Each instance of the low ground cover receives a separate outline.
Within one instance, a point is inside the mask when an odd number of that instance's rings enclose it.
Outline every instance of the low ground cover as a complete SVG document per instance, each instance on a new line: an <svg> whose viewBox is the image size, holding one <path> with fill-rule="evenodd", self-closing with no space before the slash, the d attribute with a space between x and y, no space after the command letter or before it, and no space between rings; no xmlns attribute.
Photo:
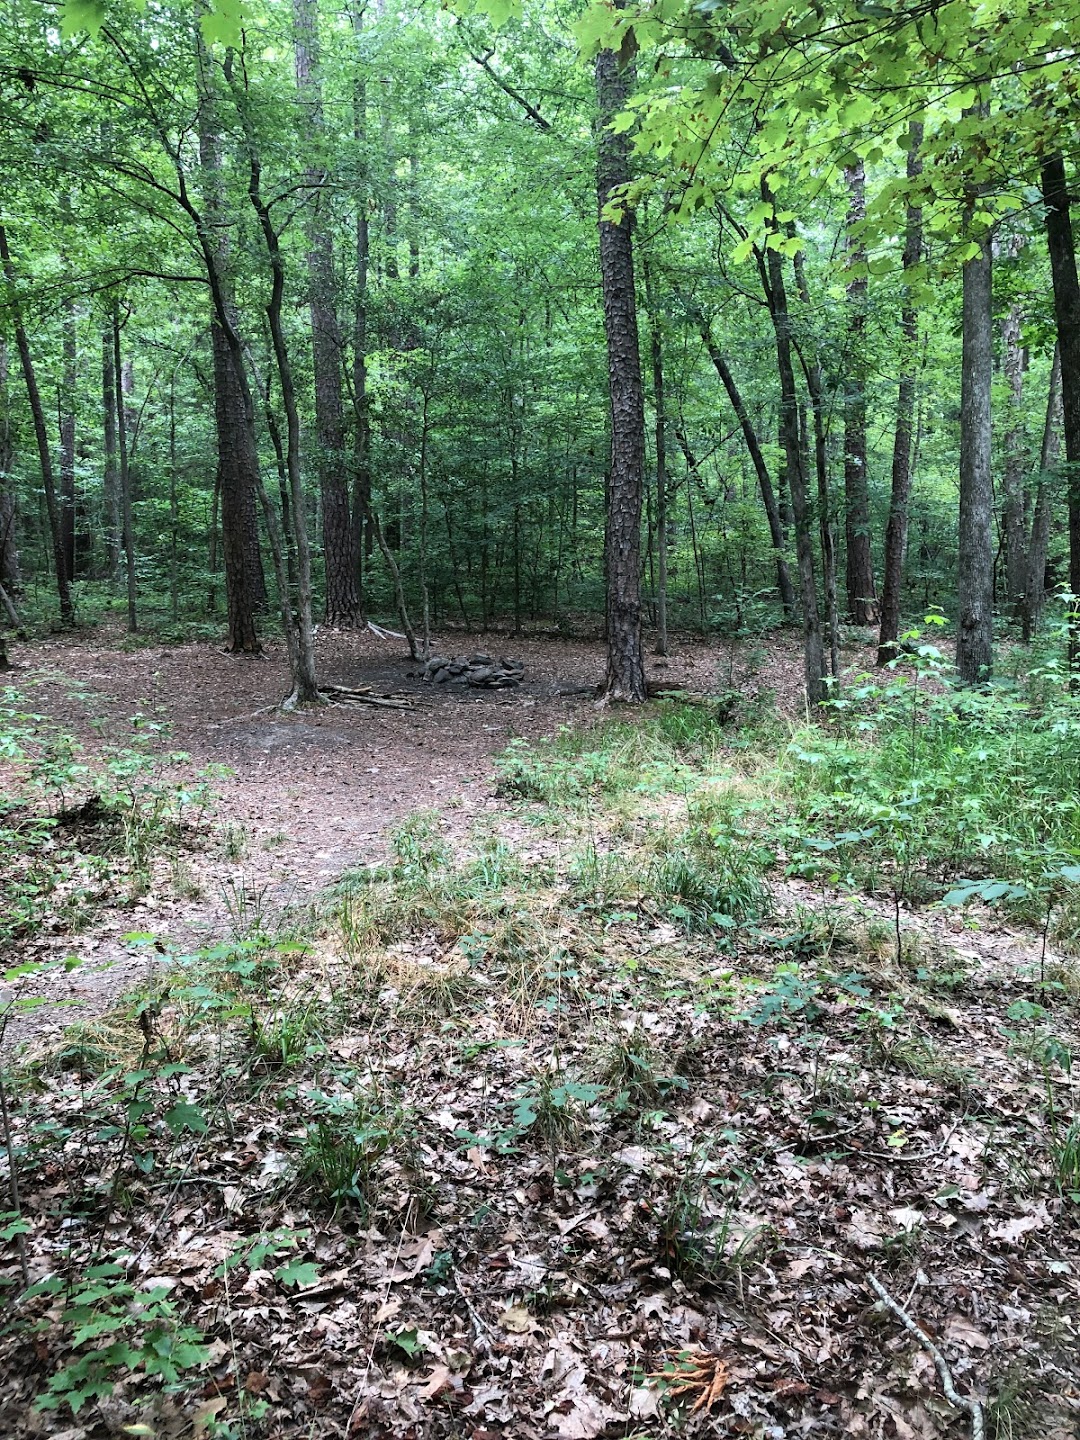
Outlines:
<svg viewBox="0 0 1080 1440"><path fill-rule="evenodd" d="M955 1387L993 1435L1073 1435L1080 1402L1076 1326L1080 1280L1080 1126L1073 1069L1080 984L1075 942L1075 701L1044 672L997 700L952 693L927 664L856 689L817 726L786 725L768 711L720 726L713 706L672 701L506 751L498 771L504 814L455 844L438 813L419 813L395 832L386 860L344 874L317 904L269 924L256 908L237 907L232 935L189 955L159 954L142 995L4 1068L9 1148L3 1414L12 1433L277 1435L618 1436L681 1433L972 1434L974 1412L947 1399L932 1354L879 1298L876 1281L939 1349Z"/></svg>

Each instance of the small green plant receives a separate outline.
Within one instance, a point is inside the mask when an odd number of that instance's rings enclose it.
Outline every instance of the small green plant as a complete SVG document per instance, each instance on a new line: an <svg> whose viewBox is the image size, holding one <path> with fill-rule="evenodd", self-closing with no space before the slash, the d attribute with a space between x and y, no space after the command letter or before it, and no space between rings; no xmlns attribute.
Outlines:
<svg viewBox="0 0 1080 1440"><path fill-rule="evenodd" d="M206 1365L209 1355L200 1332L183 1321L163 1286L141 1291L125 1279L125 1267L113 1260L88 1266L81 1283L68 1295L60 1278L48 1278L31 1287L26 1298L42 1295L60 1298L59 1336L71 1358L50 1379L36 1403L39 1410L55 1410L67 1406L76 1416L87 1402L108 1398L121 1376L139 1371L145 1378L158 1380L167 1392L177 1391L191 1383L187 1373Z"/></svg>
<svg viewBox="0 0 1080 1440"><path fill-rule="evenodd" d="M741 1271L764 1238L764 1227L754 1224L745 1227L740 1221L738 1206L750 1185L749 1178L740 1172L719 1173L712 1163L709 1145L695 1146L682 1158L665 1205L659 1212L658 1244L662 1259L686 1284L715 1284Z"/></svg>
<svg viewBox="0 0 1080 1440"><path fill-rule="evenodd" d="M409 1137L409 1118L403 1108L362 1091L341 1095L328 1095L316 1090L307 1091L306 1098L316 1118L307 1127L297 1170L297 1180L330 1202L334 1209L353 1208L366 1217L378 1209L380 1200L379 1179L381 1161L396 1147L406 1147Z"/></svg>

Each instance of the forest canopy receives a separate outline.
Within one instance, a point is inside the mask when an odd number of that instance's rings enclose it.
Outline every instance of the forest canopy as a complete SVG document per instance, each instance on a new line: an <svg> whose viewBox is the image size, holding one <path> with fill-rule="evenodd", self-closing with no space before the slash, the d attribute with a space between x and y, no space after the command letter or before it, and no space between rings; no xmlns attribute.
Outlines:
<svg viewBox="0 0 1080 1440"><path fill-rule="evenodd" d="M1080 510L1068 477L1080 459L1080 315L1069 190L1076 154L1075 6L1042 3L588 4L335 5L28 3L15 0L2 39L0 85L7 177L2 223L0 551L7 621L43 611L50 588L62 623L93 617L124 591L129 626L225 621L230 649L250 653L275 623L288 640L295 700L316 695L312 630L396 616L415 650L433 625L552 620L564 628L606 614L610 695L641 699L641 617L664 649L668 627L758 629L802 617L810 699L836 677L839 624L878 627L882 661L896 652L905 613L934 604L956 618L958 671L970 683L992 673L994 620L1030 638L1047 598L1080 591Z"/></svg>

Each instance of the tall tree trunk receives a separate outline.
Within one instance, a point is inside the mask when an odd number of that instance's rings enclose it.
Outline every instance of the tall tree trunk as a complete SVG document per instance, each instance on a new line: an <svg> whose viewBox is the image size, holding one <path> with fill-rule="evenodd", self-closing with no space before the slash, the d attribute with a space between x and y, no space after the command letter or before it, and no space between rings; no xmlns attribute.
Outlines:
<svg viewBox="0 0 1080 1440"><path fill-rule="evenodd" d="M29 343L17 295L17 279L9 248L5 225L0 224L0 264L11 291L9 311L15 335L34 428L51 539L61 619L63 625L74 625L75 616L63 549L60 517L47 426Z"/></svg>
<svg viewBox="0 0 1080 1440"><path fill-rule="evenodd" d="M890 505L886 531L877 664L883 665L895 657L899 631L900 608L907 543L910 500L912 485L917 362L918 314L914 304L911 277L922 253L922 209L909 203L907 207L903 264L906 278L901 316L901 361L893 444ZM913 121L909 128L907 175L909 182L914 182L922 173L921 147L923 136L923 122Z"/></svg>
<svg viewBox="0 0 1080 1440"><path fill-rule="evenodd" d="M59 440L59 474L62 542L66 574L69 582L75 580L76 550L75 454L76 436L75 394L77 381L77 334L75 301L69 298L63 304L61 325L62 341L62 377L58 398Z"/></svg>
<svg viewBox="0 0 1080 1440"><path fill-rule="evenodd" d="M829 668L834 681L839 677L839 621L837 597L835 530L833 526L825 424L826 404L822 364L817 353L809 360L802 345L797 345L797 351L812 406L814 443L814 465L817 488L819 531L825 598L825 605L830 657ZM796 252L793 263L798 293L806 312L810 312L810 294L802 252ZM804 469L808 475L809 444L803 445ZM805 416L802 427L805 435Z"/></svg>
<svg viewBox="0 0 1080 1440"><path fill-rule="evenodd" d="M1022 615L1022 639L1028 645L1037 629L1045 595L1045 575L1050 533L1051 509L1051 482L1058 457L1058 430L1061 419L1061 368L1059 347L1055 345L1040 455L1040 466L1031 518L1030 538L1027 547L1027 567Z"/></svg>
<svg viewBox="0 0 1080 1440"><path fill-rule="evenodd" d="M265 306L286 420L286 466L289 482L290 516L296 559L297 588L295 625L286 632L291 633L290 664L292 691L284 703L286 709L321 701L316 678L310 547L307 529L307 511L300 464L300 425L295 386L283 322L285 268L279 238L261 188L261 162L244 89L237 80L230 59L225 70L243 129L248 165L248 198L257 218L270 267L272 289ZM283 539L276 533L274 546L279 588L288 591ZM273 511L259 478L264 510L268 518Z"/></svg>
<svg viewBox="0 0 1080 1440"><path fill-rule="evenodd" d="M1023 383L1025 356L1021 336L1023 316L1019 304L1013 302L1004 318L1001 329L1002 349L1002 365L1009 392L1008 425L1005 438L1005 452L1002 476L1002 524L1005 546L1006 610L1014 615L1022 612L1025 594L1027 569L1024 501L1024 475L1026 471L1022 417Z"/></svg>
<svg viewBox="0 0 1080 1440"><path fill-rule="evenodd" d="M117 459L117 390L115 372L112 328L111 324L102 331L102 394L104 461L103 492L105 543L105 574L110 583L115 583L119 572L122 524Z"/></svg>
<svg viewBox="0 0 1080 1440"><path fill-rule="evenodd" d="M990 680L993 661L993 522L991 394L993 351L992 252L990 234L974 234L972 220L978 196L973 187L968 196L966 233L979 245L979 254L964 265L962 314L963 322L960 437L960 489L959 512L957 666L961 683L971 686Z"/></svg>
<svg viewBox="0 0 1080 1440"><path fill-rule="evenodd" d="M127 438L128 418L123 384L117 389L117 434L119 465L119 484L122 524L122 540L125 559L128 628L131 633L137 632L137 585L133 523L132 489ZM114 375L123 377L124 371L121 355L121 328L118 305L114 302L112 310L112 331Z"/></svg>
<svg viewBox="0 0 1080 1440"><path fill-rule="evenodd" d="M307 262L314 377L318 470L320 486L325 577L325 618L328 625L353 628L360 619L355 527L351 516L342 388L343 347L338 319L333 241L327 206L318 198L309 201L307 236ZM307 146L321 159L325 143L317 0L293 0L295 39L295 70ZM326 170L310 165L305 179L313 194L325 184Z"/></svg>
<svg viewBox="0 0 1080 1440"><path fill-rule="evenodd" d="M597 148L597 179L601 278L608 361L611 433L610 462L605 540L607 664L604 694L607 699L643 702L646 696L641 630L640 536L645 468L644 401L638 340L631 215L625 211L617 223L602 215L614 192L630 180L628 136L610 130L611 119L626 106L632 69L631 56L603 49L596 57L595 70L600 129Z"/></svg>
<svg viewBox="0 0 1080 1440"><path fill-rule="evenodd" d="M1045 221L1053 284L1056 323L1060 356L1064 449L1068 476L1069 588L1074 596L1080 595L1080 292L1071 225L1070 202L1063 157L1057 153L1044 158L1041 169L1041 189L1046 210ZM1080 670L1080 623L1076 615L1074 610L1070 631L1069 660L1072 671Z"/></svg>
<svg viewBox="0 0 1080 1440"><path fill-rule="evenodd" d="M702 338L739 423L755 472L769 527L777 574L777 586L785 620L793 619L795 611L795 595L785 555L784 529L778 502L755 428L726 359L715 342L710 327L700 312L694 313Z"/></svg>
<svg viewBox="0 0 1080 1440"><path fill-rule="evenodd" d="M353 460L354 465L352 511L358 592L363 607L365 563L373 552L374 530L368 521L371 504L371 432L367 393L367 343L368 287L370 263L370 232L368 212L368 180L366 160L359 159L356 193L355 244L356 281L353 324L352 386L354 411ZM367 140L367 93L364 55L357 53L354 65L353 95L353 135L357 156L365 157ZM366 6L357 3L353 18L356 48L359 53Z"/></svg>
<svg viewBox="0 0 1080 1440"><path fill-rule="evenodd" d="M8 350L5 341L0 337L0 583L11 596L19 596L22 590L16 528L17 505L13 483L13 468L15 456L15 433L11 421L11 398L9 390Z"/></svg>
<svg viewBox="0 0 1080 1440"><path fill-rule="evenodd" d="M866 335L868 288L866 270L867 254L861 230L866 214L864 169L861 160L845 170L849 194L846 240L847 264L857 272L847 282L848 361L844 387L844 453L846 586L849 617L856 625L872 625L876 618L876 596L871 545L867 466Z"/></svg>
<svg viewBox="0 0 1080 1440"><path fill-rule="evenodd" d="M774 329L780 386L780 426L786 474L790 493L795 533L804 633L804 677L808 703L814 707L825 699L825 661L814 565L812 512L800 440L799 414L793 362L791 326L781 256L776 249L768 248L762 263L762 276ZM762 199L771 204L773 198L766 181L762 182Z"/></svg>
<svg viewBox="0 0 1080 1440"><path fill-rule="evenodd" d="M656 492L655 534L657 559L655 588L656 610L656 654L666 656L668 652L667 596L668 576L668 516L667 430L668 424L665 397L662 335L656 294L647 253L642 252L642 262L649 326L653 389Z"/></svg>
<svg viewBox="0 0 1080 1440"><path fill-rule="evenodd" d="M200 162L205 208L207 264L214 267L218 291L210 327L217 448L217 485L220 496L222 557L224 565L229 652L252 655L260 650L255 618L266 583L254 562L258 554L255 512L258 460L254 441L253 416L248 413L242 351L238 336L236 345L230 344L230 332L236 335L237 319L229 278L229 250L221 169L221 147L210 83L208 57L199 49L200 102L198 120Z"/></svg>

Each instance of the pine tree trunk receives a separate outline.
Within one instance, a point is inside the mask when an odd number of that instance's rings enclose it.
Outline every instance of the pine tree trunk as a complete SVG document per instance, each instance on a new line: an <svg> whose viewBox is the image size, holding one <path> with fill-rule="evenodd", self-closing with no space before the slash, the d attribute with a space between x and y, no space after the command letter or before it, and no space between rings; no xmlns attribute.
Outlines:
<svg viewBox="0 0 1080 1440"><path fill-rule="evenodd" d="M993 354L992 253L989 234L974 236L980 253L963 266L963 323L960 435L960 495L959 506L957 667L961 683L971 686L989 681L993 663L993 520L991 396ZM977 199L973 191L967 200L968 234Z"/></svg>
<svg viewBox="0 0 1080 1440"><path fill-rule="evenodd" d="M51 541L61 620L64 625L74 625L75 617L69 581L67 576L61 529L61 521L44 410L25 326L17 299L17 278L9 249L5 225L0 224L0 264L13 296L9 306L9 316L14 330L35 433Z"/></svg>
<svg viewBox="0 0 1080 1440"><path fill-rule="evenodd" d="M322 531L325 573L325 617L327 625L350 628L359 623L360 611L355 527L350 510L349 483L342 390L343 347L338 319L332 231L328 222L328 207L317 198L310 200L307 234L307 263L315 396L317 454L322 514ZM295 70L307 144L320 156L325 141L316 0L293 0L295 39ZM314 195L326 181L325 171L310 165L305 178Z"/></svg>
<svg viewBox="0 0 1080 1440"><path fill-rule="evenodd" d="M610 463L605 540L607 663L604 693L606 699L644 702L646 695L641 629L641 526L645 469L644 404L637 325L631 214L625 211L617 223L602 216L613 192L630 180L628 138L608 129L612 117L625 107L633 65L629 57L603 49L596 57L595 70L600 130L597 149L597 183L599 210L600 266L608 360L611 434Z"/></svg>
<svg viewBox="0 0 1080 1440"><path fill-rule="evenodd" d="M906 282L901 315L901 369L898 392L892 458L890 503L886 531L877 664L883 666L895 657L899 631L902 586L907 545L910 500L912 485L917 363L918 315L912 299L911 273L920 260L922 249L922 208L908 204L903 261ZM910 124L907 163L908 182L917 180L923 170L920 152L923 136L923 123L916 121Z"/></svg>
<svg viewBox="0 0 1080 1440"><path fill-rule="evenodd" d="M848 264L858 270L846 284L849 358L844 388L844 456L846 583L848 613L854 624L866 626L876 622L876 595L871 544L867 467L866 336L868 283L865 271L867 256L860 230L866 214L864 169L861 161L845 170L849 194L846 243Z"/></svg>
<svg viewBox="0 0 1080 1440"><path fill-rule="evenodd" d="M1053 284L1055 312L1060 358L1064 448L1068 476L1069 588L1074 596L1080 595L1080 292L1071 225L1070 202L1063 157L1059 153L1044 158L1041 170L1041 187L1046 210L1045 221ZM1080 670L1080 627L1074 609L1069 646L1070 669Z"/></svg>

